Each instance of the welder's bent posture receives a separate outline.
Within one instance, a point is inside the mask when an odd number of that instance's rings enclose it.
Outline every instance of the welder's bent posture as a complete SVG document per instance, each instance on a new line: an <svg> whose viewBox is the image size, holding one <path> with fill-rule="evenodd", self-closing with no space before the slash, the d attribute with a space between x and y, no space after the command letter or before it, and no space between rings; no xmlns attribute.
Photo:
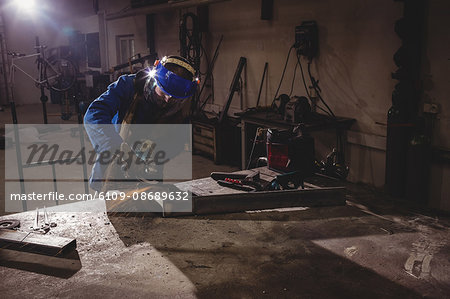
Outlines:
<svg viewBox="0 0 450 299"><path fill-rule="evenodd" d="M120 134L120 126L114 126L110 124L172 124L188 122L190 106L189 99L194 93L198 84L198 80L195 76L195 71L191 64L184 58L176 56L169 56L155 62L155 67L142 70L136 74L120 76L117 81L111 84L106 91L90 104L84 117L85 128L93 146L97 153L97 159L93 167L90 179L90 187L98 191L102 189L105 173L108 165L99 162L99 155L103 152L113 153L122 146L123 140Z"/></svg>

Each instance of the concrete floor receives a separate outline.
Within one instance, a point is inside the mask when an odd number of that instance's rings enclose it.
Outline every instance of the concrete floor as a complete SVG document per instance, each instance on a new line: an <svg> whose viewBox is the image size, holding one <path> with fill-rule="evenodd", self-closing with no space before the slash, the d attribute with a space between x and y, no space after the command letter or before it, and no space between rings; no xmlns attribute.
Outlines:
<svg viewBox="0 0 450 299"><path fill-rule="evenodd" d="M347 184L347 205L337 207L299 208L191 217L165 218L148 215L132 215L127 217L102 213L51 213L50 218L58 224L49 234L77 239L77 252L71 256L59 259L4 250L0 251L2 283L0 289L2 297L56 297L196 298L361 298L450 298L450 218L423 210L413 204L389 198L379 191L355 184ZM205 177L213 170L233 171L233 167L219 166L202 157L194 156L195 177ZM20 219L24 230L32 225L34 213L28 212L0 217ZM39 115L34 116L40 124Z"/></svg>

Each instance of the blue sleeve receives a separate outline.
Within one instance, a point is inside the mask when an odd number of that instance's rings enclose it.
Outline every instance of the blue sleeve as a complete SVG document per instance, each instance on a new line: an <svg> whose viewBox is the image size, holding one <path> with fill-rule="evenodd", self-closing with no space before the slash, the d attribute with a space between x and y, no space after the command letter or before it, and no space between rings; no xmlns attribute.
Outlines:
<svg viewBox="0 0 450 299"><path fill-rule="evenodd" d="M134 79L135 75L123 75L116 81L110 84L107 90L89 105L89 106L84 117L84 122L88 124L111 124L114 117L118 112L122 104L130 102L134 94Z"/></svg>
<svg viewBox="0 0 450 299"><path fill-rule="evenodd" d="M113 123L117 121L117 115L121 109L126 109L134 96L134 75L123 75L116 81L109 85L107 90L89 105L84 117L85 128L93 146L96 150L98 152L114 149L119 147L122 142L122 140Z"/></svg>

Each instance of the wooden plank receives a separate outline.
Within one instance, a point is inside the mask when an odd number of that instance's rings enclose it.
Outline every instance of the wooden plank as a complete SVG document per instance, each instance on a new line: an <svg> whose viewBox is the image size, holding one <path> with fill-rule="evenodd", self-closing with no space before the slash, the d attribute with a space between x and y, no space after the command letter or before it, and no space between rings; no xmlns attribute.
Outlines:
<svg viewBox="0 0 450 299"><path fill-rule="evenodd" d="M309 189L274 191L257 192L233 194L227 194L193 197L193 214L200 214L227 213L234 212L240 212L250 210L270 209L292 207L309 207L328 206L345 205L345 188L341 187L330 187L332 188Z"/></svg>
<svg viewBox="0 0 450 299"><path fill-rule="evenodd" d="M346 201L345 196L345 187L331 187L329 188L322 188L304 189L275 191L253 192L244 192L220 194L213 194L202 196L193 196L192 199L193 208L192 213L180 213L165 211L164 216L174 216L193 215L211 214L240 212L252 210L273 209L277 208L298 207L311 207L332 206L345 205Z"/></svg>
<svg viewBox="0 0 450 299"><path fill-rule="evenodd" d="M24 232L2 229L0 232L0 248L3 249L17 250L21 251L54 256L60 255L75 249L76 247L76 240L52 235L46 235L30 232Z"/></svg>
<svg viewBox="0 0 450 299"><path fill-rule="evenodd" d="M191 191L194 195L192 198L193 210L191 214L206 214L223 213L240 212L250 210L270 209L292 207L311 207L328 206L345 205L345 187L338 186L332 187L320 187L317 185L305 182L306 189L248 192L220 186L210 177L176 184L179 189L186 191ZM275 178L279 173L264 167L248 170L238 171L233 173L253 173L259 171L260 178L268 182ZM169 216L186 215L186 213L171 213L165 210L165 216Z"/></svg>

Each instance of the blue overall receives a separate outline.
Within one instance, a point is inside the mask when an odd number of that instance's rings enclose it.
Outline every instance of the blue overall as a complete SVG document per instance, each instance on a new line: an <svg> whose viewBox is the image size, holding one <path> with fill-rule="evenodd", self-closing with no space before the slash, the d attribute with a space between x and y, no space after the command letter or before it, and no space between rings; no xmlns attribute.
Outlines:
<svg viewBox="0 0 450 299"><path fill-rule="evenodd" d="M95 190L100 191L103 185L104 175L108 166L107 164L99 162L98 154L105 151L113 153L119 148L123 141L119 134L120 130L120 126L132 102L136 92L135 87L135 82L136 74L119 76L118 80L109 85L107 90L89 105L84 117L84 122L86 131L97 154L97 159L93 167L89 181L91 188ZM144 124L151 124L160 123L161 118L168 115L173 117L171 119L166 117L166 123L171 123L178 108L186 102L184 100L174 99L169 103L176 103L172 105L161 106L157 99L154 89L156 85L152 84L153 87L149 99L139 102L139 107L135 113L135 123ZM181 122L176 119L175 123L185 123L189 120L184 118Z"/></svg>
<svg viewBox="0 0 450 299"><path fill-rule="evenodd" d="M122 140L119 134L120 128L119 124L121 123L130 105L134 95L134 84L135 74L131 75L123 75L116 81L109 85L107 90L89 105L84 117L84 122L86 131L94 148L98 154L105 151L113 151L121 146ZM101 163L97 160L93 166L89 182L92 189L100 191L102 187L103 176L108 166ZM116 126L111 125L116 123Z"/></svg>

